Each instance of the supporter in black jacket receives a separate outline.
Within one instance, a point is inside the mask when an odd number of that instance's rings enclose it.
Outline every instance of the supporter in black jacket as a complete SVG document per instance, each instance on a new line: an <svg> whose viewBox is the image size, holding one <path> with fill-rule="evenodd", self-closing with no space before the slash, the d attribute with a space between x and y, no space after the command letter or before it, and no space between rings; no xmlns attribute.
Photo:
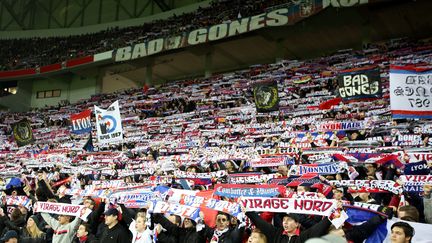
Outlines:
<svg viewBox="0 0 432 243"><path fill-rule="evenodd" d="M100 222L100 219L103 213L103 211L105 207L105 201L102 200L98 207L95 210L95 203L93 199L89 198L85 199L83 204L88 208L92 210L92 211L87 217L88 221L87 222L90 226L90 232L88 233L95 234L97 233L97 229Z"/></svg>
<svg viewBox="0 0 432 243"><path fill-rule="evenodd" d="M153 222L161 224L162 227L166 229L168 234L175 236L178 240L177 243L205 243L206 241L204 235L204 230L197 232L196 229L196 224L193 220L186 218L183 223L183 228L173 223L161 214L153 214Z"/></svg>
<svg viewBox="0 0 432 243"><path fill-rule="evenodd" d="M177 243L179 239L177 236L168 231L163 231L162 228L164 226L155 224L155 231L159 232L158 233L157 240L158 243ZM180 227L181 221L181 217L177 215L170 215L170 220L167 221L169 221L175 225L179 227Z"/></svg>
<svg viewBox="0 0 432 243"><path fill-rule="evenodd" d="M119 216L119 212L117 209L111 208L104 213L105 215L105 227L103 228L99 242L104 243L118 243L131 242L131 235L129 231L121 225L120 226L118 218Z"/></svg>
<svg viewBox="0 0 432 243"><path fill-rule="evenodd" d="M207 240L211 243L215 242L220 243L241 243L244 231L244 227L238 228L231 228L230 225L231 219L230 215L222 212L218 212L216 219L216 228L212 229L208 227L205 228L205 236Z"/></svg>
<svg viewBox="0 0 432 243"><path fill-rule="evenodd" d="M263 219L255 212L247 212L246 215L250 218L252 222L260 231L266 235L267 239L270 239L269 242L280 243L301 243L305 242L308 238L320 237L327 234L329 228L331 224L327 217L308 229L303 231L299 234L297 234L297 230L300 226L299 220L299 216L296 214L286 214L283 218L283 227L278 228L267 222Z"/></svg>

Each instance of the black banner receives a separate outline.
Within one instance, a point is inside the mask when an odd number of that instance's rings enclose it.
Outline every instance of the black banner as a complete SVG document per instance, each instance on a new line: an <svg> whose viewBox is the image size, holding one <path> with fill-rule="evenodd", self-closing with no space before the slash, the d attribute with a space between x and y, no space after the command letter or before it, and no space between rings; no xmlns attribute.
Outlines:
<svg viewBox="0 0 432 243"><path fill-rule="evenodd" d="M347 100L349 99L370 98L378 98L382 96L382 90L381 83L380 72L378 68L374 69L366 69L340 73L338 77L339 93L340 97Z"/></svg>
<svg viewBox="0 0 432 243"><path fill-rule="evenodd" d="M18 146L20 147L34 142L34 138L32 130L30 123L27 119L22 119L22 120L18 122L13 124L12 126L14 138Z"/></svg>
<svg viewBox="0 0 432 243"><path fill-rule="evenodd" d="M261 82L254 84L253 88L253 92L256 108L258 112L265 112L276 111L280 108L279 107L278 86L276 81L268 81L264 82Z"/></svg>

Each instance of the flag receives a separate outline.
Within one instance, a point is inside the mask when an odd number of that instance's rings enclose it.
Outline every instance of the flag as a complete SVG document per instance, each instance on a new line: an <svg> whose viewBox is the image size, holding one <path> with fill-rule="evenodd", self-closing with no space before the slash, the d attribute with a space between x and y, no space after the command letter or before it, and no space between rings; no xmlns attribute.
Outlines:
<svg viewBox="0 0 432 243"><path fill-rule="evenodd" d="M147 94L148 91L150 87L149 86L146 82L143 86L143 93L146 94Z"/></svg>
<svg viewBox="0 0 432 243"><path fill-rule="evenodd" d="M338 97L337 98L331 99L323 102L319 104L319 109L322 110L326 110L331 109L332 106L335 106L339 104L342 100L342 98Z"/></svg>
<svg viewBox="0 0 432 243"><path fill-rule="evenodd" d="M32 155L33 158L37 158L40 154L46 154L49 148L49 147L50 146L46 145L41 149L37 150L33 150L31 151Z"/></svg>
<svg viewBox="0 0 432 243"><path fill-rule="evenodd" d="M430 104L430 86L429 82L432 70L425 68L425 69L412 66L391 66L389 78L390 80L390 100L391 112L394 119L413 118L419 118L432 119L432 107Z"/></svg>
<svg viewBox="0 0 432 243"><path fill-rule="evenodd" d="M340 97L346 100L351 99L374 98L382 97L382 93L380 73L379 69L373 68L366 68L364 69L354 69L343 71L338 75L338 79L339 93Z"/></svg>
<svg viewBox="0 0 432 243"><path fill-rule="evenodd" d="M254 84L253 88L253 92L256 108L258 112L266 112L275 111L279 110L279 102L278 89L277 82L275 81L267 81L263 82L259 82Z"/></svg>
<svg viewBox="0 0 432 243"><path fill-rule="evenodd" d="M94 150L94 148L92 139L92 135L91 132L89 138L83 147L83 151L84 150L88 152L93 152Z"/></svg>
<svg viewBox="0 0 432 243"><path fill-rule="evenodd" d="M16 123L13 124L12 127L14 138L18 146L18 147L25 146L25 145L33 143L35 141L30 122L26 119L25 118L20 121Z"/></svg>
<svg viewBox="0 0 432 243"><path fill-rule="evenodd" d="M389 164L393 164L397 167L400 168L404 166L400 160L399 161L398 155L391 154L393 155L389 155L375 161L374 163L377 164L385 165Z"/></svg>
<svg viewBox="0 0 432 243"><path fill-rule="evenodd" d="M97 106L94 106L96 118L97 135L97 139L99 143L113 143L118 142L123 140L123 131L122 126L119 106L119 102L115 101L114 103L109 106L106 110L102 109Z"/></svg>
<svg viewBox="0 0 432 243"><path fill-rule="evenodd" d="M91 132L92 128L91 121L91 110L86 110L77 114L72 114L70 117L72 126L71 127L71 132L77 134L81 134Z"/></svg>
<svg viewBox="0 0 432 243"><path fill-rule="evenodd" d="M350 206L345 206L346 214L347 212L348 216L347 222L353 225L357 225L367 221L371 218L377 215L381 215L379 213L374 211L358 207ZM367 238L365 242L368 243L383 242L387 235L387 219L385 222L381 223L371 235Z"/></svg>

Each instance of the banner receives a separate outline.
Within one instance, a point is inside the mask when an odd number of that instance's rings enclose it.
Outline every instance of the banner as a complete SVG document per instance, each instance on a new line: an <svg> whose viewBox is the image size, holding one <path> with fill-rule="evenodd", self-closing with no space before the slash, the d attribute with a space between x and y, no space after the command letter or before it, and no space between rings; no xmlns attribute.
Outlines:
<svg viewBox="0 0 432 243"><path fill-rule="evenodd" d="M377 98L382 96L382 92L381 83L380 73L379 69L365 69L361 70L347 72L343 72L338 75L339 95L345 100L353 99L372 98Z"/></svg>
<svg viewBox="0 0 432 243"><path fill-rule="evenodd" d="M127 184L122 180L95 180L97 181L92 181L92 183L91 185L87 185L86 184L85 189L91 189L95 190L100 189L114 189L118 187L123 187Z"/></svg>
<svg viewBox="0 0 432 243"><path fill-rule="evenodd" d="M214 188L214 194L220 196L232 198L237 198L246 196L249 197L273 197L278 196L285 193L285 187L281 186L273 185L247 185L225 184L216 184Z"/></svg>
<svg viewBox="0 0 432 243"><path fill-rule="evenodd" d="M187 178L196 179L203 179L220 178L228 175L227 171L223 170L211 172L201 173L188 172L179 170L175 170L177 171L174 171L174 176L177 178L189 179Z"/></svg>
<svg viewBox="0 0 432 243"><path fill-rule="evenodd" d="M393 219L387 221L387 231L391 233L391 226L395 223L401 221L401 222L405 222L412 226L415 230L415 234L411 240L411 242L420 243L430 243L432 242L431 238L432 226L431 224L413 222L411 221L404 221L397 218L393 217ZM383 242L386 243L391 243L391 234L389 233ZM377 241L372 241L375 242L379 242Z"/></svg>
<svg viewBox="0 0 432 243"><path fill-rule="evenodd" d="M171 203L160 201L153 201L150 207L149 208L150 212L155 213L172 214L192 219L192 220L197 221L199 218L199 211L201 211L197 208L179 204L177 203Z"/></svg>
<svg viewBox="0 0 432 243"><path fill-rule="evenodd" d="M266 158L262 158L258 160L254 160L250 162L250 166L253 167L257 168L258 167L273 167L283 165L289 165L294 164L294 158L292 158L287 156L285 157L280 157Z"/></svg>
<svg viewBox="0 0 432 243"><path fill-rule="evenodd" d="M401 181L405 183L406 182L421 182L428 183L432 184L432 175L401 175L400 178Z"/></svg>
<svg viewBox="0 0 432 243"><path fill-rule="evenodd" d="M82 205L77 205L61 203L41 202L39 201L35 203L33 211L36 213L40 212L41 213L45 213L61 215L67 215L71 216L78 217L85 221L87 220L87 216L93 211L89 209Z"/></svg>
<svg viewBox="0 0 432 243"><path fill-rule="evenodd" d="M288 187L305 186L313 186L322 182L320 181L319 177L315 174L305 174L303 175L293 175L288 177L282 178L276 178L269 180L268 184L272 184L283 185Z"/></svg>
<svg viewBox="0 0 432 243"><path fill-rule="evenodd" d="M109 199L113 199L116 203L123 204L129 208L140 208L144 205L145 207L149 201L158 198L159 194L152 191L129 192L125 191L127 192L116 193L111 195Z"/></svg>
<svg viewBox="0 0 432 243"><path fill-rule="evenodd" d="M311 173L313 174L326 175L330 175L340 173L341 173L349 168L348 167L347 163L343 162L339 162L337 163L315 164L304 164L300 165L292 166L290 172L291 175L302 175Z"/></svg>
<svg viewBox="0 0 432 243"><path fill-rule="evenodd" d="M224 212L237 217L241 212L241 208L240 208L239 204L230 202L228 201L220 200L212 198L207 198L198 196L188 195L184 195L180 201L180 204L197 208L204 207L214 210Z"/></svg>
<svg viewBox="0 0 432 243"><path fill-rule="evenodd" d="M94 107L95 111L97 132L97 138L99 143L113 143L118 142L123 140L123 132L120 113L119 106L119 101L115 101L114 103L109 106L106 110L100 108L95 105Z"/></svg>
<svg viewBox="0 0 432 243"><path fill-rule="evenodd" d="M276 81L268 81L264 82L259 82L254 84L253 87L253 94L256 107L257 112L265 112L276 111L279 109L279 105L278 86Z"/></svg>
<svg viewBox="0 0 432 243"><path fill-rule="evenodd" d="M337 201L328 199L316 199L294 198L273 198L251 197L244 197L239 201L246 209L246 211L267 212L292 213L313 215L326 216L330 216L332 212L336 209L337 205Z"/></svg>
<svg viewBox="0 0 432 243"><path fill-rule="evenodd" d="M410 164L411 162L428 161L432 161L432 153L418 152L420 153L408 152L407 154L409 157Z"/></svg>
<svg viewBox="0 0 432 243"><path fill-rule="evenodd" d="M361 130L365 128L364 122L360 121L350 122L335 122L329 121L331 122L325 122L319 123L318 130L321 131L325 131L344 130Z"/></svg>
<svg viewBox="0 0 432 243"><path fill-rule="evenodd" d="M409 192L423 192L424 185L427 183L428 184L432 184L432 175L402 175L401 174L400 179L403 183L404 191Z"/></svg>
<svg viewBox="0 0 432 243"><path fill-rule="evenodd" d="M235 184L248 184L265 183L270 179L274 178L276 174L269 174L251 173L239 173L235 174L229 174L228 179L228 183Z"/></svg>
<svg viewBox="0 0 432 243"><path fill-rule="evenodd" d="M426 175L430 174L430 169L426 161L421 161L419 162L409 163L405 164L404 173L406 175Z"/></svg>
<svg viewBox="0 0 432 243"><path fill-rule="evenodd" d="M421 72L415 68L404 66L391 66L390 71L390 102L393 118L399 119L408 118L421 118L432 119L432 105L431 99L432 95L431 88L431 80L432 70Z"/></svg>
<svg viewBox="0 0 432 243"><path fill-rule="evenodd" d="M92 129L91 120L91 110L86 110L84 111L76 114L72 114L70 117L72 125L71 128L72 128L71 132L77 134L89 133Z"/></svg>
<svg viewBox="0 0 432 243"><path fill-rule="evenodd" d="M10 205L23 206L28 209L29 211L32 206L32 202L31 199L30 199L26 196L6 196L6 205Z"/></svg>
<svg viewBox="0 0 432 243"><path fill-rule="evenodd" d="M386 192L390 192L396 194L401 194L403 191L403 187L395 182L390 180L343 180L339 181L335 180L328 181L332 186L339 187L349 187L349 192L369 192L373 193Z"/></svg>
<svg viewBox="0 0 432 243"><path fill-rule="evenodd" d="M18 147L25 146L25 145L33 143L35 139L34 138L33 132L30 123L27 119L26 120L25 118L20 121L12 125L13 132L14 138L18 146Z"/></svg>

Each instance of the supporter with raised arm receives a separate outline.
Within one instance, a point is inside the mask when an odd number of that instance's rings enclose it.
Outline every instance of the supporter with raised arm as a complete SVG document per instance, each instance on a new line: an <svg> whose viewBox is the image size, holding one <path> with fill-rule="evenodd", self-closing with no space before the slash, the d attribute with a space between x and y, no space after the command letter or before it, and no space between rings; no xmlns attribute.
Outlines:
<svg viewBox="0 0 432 243"><path fill-rule="evenodd" d="M156 224L154 227L154 229L157 235L158 241L164 243L175 243L178 241L178 237L170 232L169 232L160 224ZM181 217L177 215L172 214L168 216L168 220L173 224L177 226L180 226L181 224Z"/></svg>
<svg viewBox="0 0 432 243"><path fill-rule="evenodd" d="M127 208L122 204L121 203L122 214L122 218L129 227L129 230L132 234L132 243L141 243L152 242L153 238L153 233L147 225L147 222L146 213L140 212L137 213L135 219L132 218L128 208Z"/></svg>
<svg viewBox="0 0 432 243"><path fill-rule="evenodd" d="M153 214L153 221L155 224L159 223L163 228L167 230L167 233L173 235L178 239L178 243L205 243L204 229L197 232L196 222L191 219L187 218L183 219L183 226L179 226L173 223L162 214Z"/></svg>
<svg viewBox="0 0 432 243"><path fill-rule="evenodd" d="M76 228L81 221L77 216L72 222L71 220L71 216L65 215L59 215L58 220L54 219L50 214L46 213L41 213L42 217L45 221L54 231L54 233L52 241L54 243L59 243L72 242L76 232Z"/></svg>
<svg viewBox="0 0 432 243"><path fill-rule="evenodd" d="M301 226L299 219L299 215L292 213L283 215L282 227L276 227L262 219L257 213L253 212L247 212L245 216L248 216L252 222L268 239L273 239L268 242L281 243L296 243L305 242L308 238L319 237L325 235L328 231L331 224L327 217L326 217L318 223L308 229L303 231L299 231Z"/></svg>

